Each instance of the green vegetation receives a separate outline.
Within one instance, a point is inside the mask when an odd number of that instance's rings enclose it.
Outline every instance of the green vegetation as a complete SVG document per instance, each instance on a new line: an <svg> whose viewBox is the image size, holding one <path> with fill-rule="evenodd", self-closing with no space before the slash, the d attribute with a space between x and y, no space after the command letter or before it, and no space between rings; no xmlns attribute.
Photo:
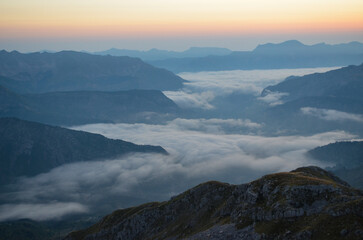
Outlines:
<svg viewBox="0 0 363 240"><path fill-rule="evenodd" d="M286 234L287 236L297 234L306 231L311 233L311 239L320 240L329 240L342 239L341 231L345 230L347 232L344 239L358 239L354 232L355 230L359 229L363 229L363 225L362 218L355 215L350 215L335 217L325 214L321 214L317 216L315 214L314 216L302 217L291 222L291 220L280 220L257 222L255 226L256 232L260 234L265 234L270 237L279 236Z"/></svg>

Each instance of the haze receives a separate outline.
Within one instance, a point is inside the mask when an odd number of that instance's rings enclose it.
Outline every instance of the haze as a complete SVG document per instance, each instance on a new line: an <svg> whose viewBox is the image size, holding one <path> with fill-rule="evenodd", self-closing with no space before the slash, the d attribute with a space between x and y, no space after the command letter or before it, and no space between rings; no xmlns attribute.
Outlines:
<svg viewBox="0 0 363 240"><path fill-rule="evenodd" d="M239 1L235 0L219 1L215 0L211 1L202 0L170 1L163 0L149 1L145 0L125 1L108 0L104 1L68 1L45 1L37 0L33 1L25 0L13 1L5 0L0 3L0 43L6 50L34 51L47 49L52 50L62 50L66 49L95 51L114 47L146 50L154 47L172 50L182 50L192 46L221 46L230 48L234 50L249 50L255 47L256 43L277 42L289 39L297 39L309 44L320 42L335 43L363 40L363 2L358 0L335 1L288 1L284 0L270 1L265 0L251 1Z"/></svg>

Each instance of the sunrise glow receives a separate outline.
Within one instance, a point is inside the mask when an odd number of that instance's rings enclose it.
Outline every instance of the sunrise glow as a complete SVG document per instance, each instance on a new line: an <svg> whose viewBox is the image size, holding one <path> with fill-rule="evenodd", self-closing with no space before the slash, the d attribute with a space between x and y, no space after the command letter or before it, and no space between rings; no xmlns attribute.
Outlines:
<svg viewBox="0 0 363 240"><path fill-rule="evenodd" d="M261 0L253 1L227 0L223 1L215 0L186 0L182 1L166 0L128 0L124 1L110 0L103 1L97 0L80 0L76 1L64 0L45 1L41 0L2 0L0 4L0 40L46 38L62 38L71 39L75 37L94 37L101 36L105 38L157 37L220 36L231 36L255 34L279 34L296 33L303 34L326 33L363 32L363 1L357 0L342 1L338 0L304 1L279 0L275 1Z"/></svg>

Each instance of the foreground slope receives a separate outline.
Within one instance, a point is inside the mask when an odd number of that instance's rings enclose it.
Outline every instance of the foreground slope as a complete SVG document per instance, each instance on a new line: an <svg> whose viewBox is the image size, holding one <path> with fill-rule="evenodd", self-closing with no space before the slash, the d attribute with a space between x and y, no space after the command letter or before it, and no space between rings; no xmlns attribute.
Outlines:
<svg viewBox="0 0 363 240"><path fill-rule="evenodd" d="M233 185L217 182L208 182L197 186L165 202L148 203L137 207L119 210L105 217L98 223L87 229L72 233L65 239L342 239L363 239L363 193L354 189L333 175L317 167L304 167L293 171L267 175L251 183L239 185Z"/></svg>
<svg viewBox="0 0 363 240"><path fill-rule="evenodd" d="M166 154L166 151L160 146L137 145L126 141L109 139L101 135L55 127L38 123L25 121L13 118L0 118L0 183L4 184L9 182L15 178L21 176L33 176L64 164L75 162L105 159L108 158L114 158L128 153L139 152L149 152Z"/></svg>
<svg viewBox="0 0 363 240"><path fill-rule="evenodd" d="M35 53L23 54L15 51L9 52L2 50L0 53L0 77L0 84L16 92L27 93L37 93L57 91L75 91L80 90L111 91L137 89L172 90L181 88L184 80L170 72L166 70L157 68L145 63L141 60L136 58L124 57L102 56L70 51L64 51L56 53Z"/></svg>
<svg viewBox="0 0 363 240"><path fill-rule="evenodd" d="M91 123L120 122L142 122L159 121L163 119L172 118L179 111L177 105L160 91L156 90L135 90L111 92L85 91L63 92L56 92L37 94L17 94L0 85L0 117L15 117L28 120L51 124L62 125L77 125Z"/></svg>

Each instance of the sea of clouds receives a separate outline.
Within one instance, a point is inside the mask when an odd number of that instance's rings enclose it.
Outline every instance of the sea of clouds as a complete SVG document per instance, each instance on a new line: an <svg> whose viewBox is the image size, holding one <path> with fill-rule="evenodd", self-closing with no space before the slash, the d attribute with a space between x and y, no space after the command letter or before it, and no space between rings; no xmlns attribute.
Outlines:
<svg viewBox="0 0 363 240"><path fill-rule="evenodd" d="M195 120L177 119L165 125L131 124L96 124L73 127L74 129L98 133L110 138L121 139L141 144L161 145L168 151L169 155L154 154L132 154L116 159L106 159L102 161L73 163L61 166L46 173L29 178L22 178L12 187L13 191L1 195L0 199L9 201L0 206L0 220L27 218L38 220L56 219L71 214L79 213L110 212L115 209L132 206L143 202L165 200L202 182L215 180L237 184L245 183L255 179L265 174L281 171L288 171L301 166L313 165L328 166L305 156L306 150L340 140L348 140L356 137L344 132L330 132L308 136L291 136L271 137L235 134L227 134L223 132L223 127L218 127L218 121L225 125L259 128L259 125L248 121L224 120ZM204 126L198 131L200 125Z"/></svg>
<svg viewBox="0 0 363 240"><path fill-rule="evenodd" d="M301 76L313 73L330 71L339 68L337 67L331 67L327 68L312 68L290 69L257 70L244 70L222 71L214 71L191 73L181 73L178 75L189 82L184 83L184 88L179 91L165 91L164 94L170 98L181 107L186 108L194 108L213 109L212 101L215 97L227 95L236 92L253 95L257 97L261 94L262 90L268 86L277 84L290 76ZM282 95L275 95L259 99L268 102L272 105L277 105L274 103L279 103L279 97L284 96L282 92Z"/></svg>
<svg viewBox="0 0 363 240"><path fill-rule="evenodd" d="M163 124L94 124L71 127L72 129L101 134L109 138L126 140L137 144L160 145L168 151L169 155L155 154L131 154L114 159L105 159L98 161L72 163L55 168L48 172L33 177L21 178L0 195L0 221L23 218L30 218L36 220L47 220L61 218L70 214L81 214L108 213L118 208L128 207L145 202L167 200L172 196L180 193L202 182L216 180L236 184L245 183L267 174L280 171L289 171L301 166L316 165L324 167L328 165L309 158L304 154L310 149L337 141L353 139L357 137L344 131L325 132L309 136L281 136L271 137L260 135L251 135L262 128L263 124L244 119L188 119L178 118ZM190 73L180 74L188 81L182 91L166 93L182 107L188 107L208 109L214 107L211 102L215 96L241 91L258 97L264 87L282 81L285 77L329 70L325 69L266 70ZM361 116L353 116L321 109L303 108L302 112L319 118L361 120Z"/></svg>
<svg viewBox="0 0 363 240"><path fill-rule="evenodd" d="M300 109L303 114L313 116L317 118L322 119L328 121L351 121L361 123L363 123L363 115L357 114L348 113L331 109L326 109L307 107L305 107Z"/></svg>

